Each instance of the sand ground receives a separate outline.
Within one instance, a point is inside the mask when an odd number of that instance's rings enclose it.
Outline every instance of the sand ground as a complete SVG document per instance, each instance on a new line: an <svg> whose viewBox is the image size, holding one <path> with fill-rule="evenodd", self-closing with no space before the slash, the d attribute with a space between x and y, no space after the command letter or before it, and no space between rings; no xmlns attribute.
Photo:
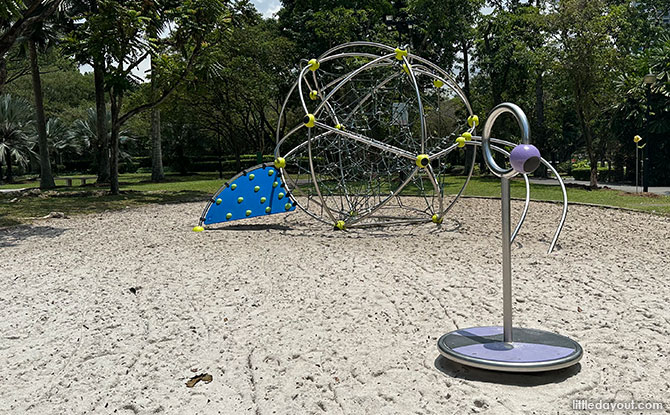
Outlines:
<svg viewBox="0 0 670 415"><path fill-rule="evenodd" d="M365 414L578 414L571 409L572 399L643 400L670 402L668 343L670 336L670 219L638 213L573 205L557 252L544 254L561 210L558 205L534 203L513 251L515 325L557 331L578 340L586 351L580 365L549 374L513 375L466 368L440 358L435 344L440 335L454 329L501 323L499 201L468 199L458 203L440 231L431 225L334 233L300 212L251 220L200 233L191 232L203 204L152 206L118 212L41 221L31 226L0 230L0 414L153 414ZM188 388L185 382L199 372L212 374L213 382ZM512 204L518 215L521 204Z"/></svg>

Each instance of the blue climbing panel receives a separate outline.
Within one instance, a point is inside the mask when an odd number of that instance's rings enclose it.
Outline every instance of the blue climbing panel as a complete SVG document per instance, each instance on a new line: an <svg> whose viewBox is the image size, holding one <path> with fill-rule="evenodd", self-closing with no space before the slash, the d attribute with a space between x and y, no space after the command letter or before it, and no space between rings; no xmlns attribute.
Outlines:
<svg viewBox="0 0 670 415"><path fill-rule="evenodd" d="M295 204L289 197L281 179L279 172L272 163L267 163L256 166L237 175L223 186L212 198L201 219L202 224L207 225L273 214L289 212L295 210Z"/></svg>

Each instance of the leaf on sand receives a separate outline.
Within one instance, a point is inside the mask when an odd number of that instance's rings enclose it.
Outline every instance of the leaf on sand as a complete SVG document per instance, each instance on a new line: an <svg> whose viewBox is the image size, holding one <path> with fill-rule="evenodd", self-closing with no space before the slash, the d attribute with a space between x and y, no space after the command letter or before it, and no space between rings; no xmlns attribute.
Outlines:
<svg viewBox="0 0 670 415"><path fill-rule="evenodd" d="M190 388L194 387L198 382L202 381L206 383L210 383L213 379L212 375L204 373L203 373L190 378L188 382L186 382L186 386Z"/></svg>

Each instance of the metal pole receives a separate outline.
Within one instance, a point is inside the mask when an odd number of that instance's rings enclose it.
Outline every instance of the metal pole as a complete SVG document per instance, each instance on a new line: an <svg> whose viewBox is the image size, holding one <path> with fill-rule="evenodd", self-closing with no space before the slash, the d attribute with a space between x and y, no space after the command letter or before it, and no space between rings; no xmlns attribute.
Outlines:
<svg viewBox="0 0 670 415"><path fill-rule="evenodd" d="M646 144L643 149L643 176L642 180L643 184L643 192L648 192L649 180L650 163L649 162L649 148L648 150L650 139L650 110L651 84L647 84L647 105L646 114L647 112L646 129L647 133L646 140Z"/></svg>
<svg viewBox="0 0 670 415"><path fill-rule="evenodd" d="M509 178L503 177L501 179L502 229L503 259L503 332L504 342L508 343L513 341L512 330L512 287L511 264L510 219L510 183Z"/></svg>
<svg viewBox="0 0 670 415"><path fill-rule="evenodd" d="M636 193L640 192L639 191L638 189L639 185L639 147L637 143L635 143L636 149L636 156L635 175L635 179Z"/></svg>

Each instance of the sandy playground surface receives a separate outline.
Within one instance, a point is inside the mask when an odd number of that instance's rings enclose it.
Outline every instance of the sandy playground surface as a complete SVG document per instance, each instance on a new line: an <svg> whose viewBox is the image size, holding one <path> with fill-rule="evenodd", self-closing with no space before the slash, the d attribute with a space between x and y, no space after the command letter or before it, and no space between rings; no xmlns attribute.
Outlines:
<svg viewBox="0 0 670 415"><path fill-rule="evenodd" d="M668 343L670 335L670 219L645 214L572 205L558 251L548 257L545 252L561 211L558 205L534 203L513 251L515 325L556 331L580 341L586 353L579 366L547 374L513 375L468 368L440 359L435 343L442 334L460 327L501 324L499 200L466 199L458 203L440 232L432 225L333 233L301 212L243 221L199 234L190 231L204 204L152 206L111 213L41 221L32 226L0 230L0 414L154 414L430 414L579 414L571 409L573 399L646 400L670 402ZM186 387L190 377L207 372L213 380ZM517 216L522 204L512 203Z"/></svg>

